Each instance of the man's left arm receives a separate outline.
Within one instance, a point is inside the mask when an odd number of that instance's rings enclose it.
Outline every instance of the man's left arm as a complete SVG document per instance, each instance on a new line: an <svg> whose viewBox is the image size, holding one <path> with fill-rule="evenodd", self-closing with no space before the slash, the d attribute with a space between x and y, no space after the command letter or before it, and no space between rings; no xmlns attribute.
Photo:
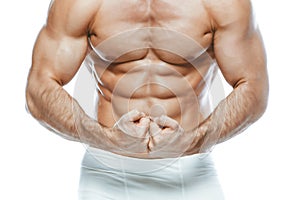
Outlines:
<svg viewBox="0 0 300 200"><path fill-rule="evenodd" d="M268 78L266 64L266 59L264 47L259 30L254 21L250 2L246 0L239 1L235 0L230 0L232 3L229 9L219 9L215 7L212 11L213 20L215 30L213 43L215 56L218 64L223 75L227 82L233 87L233 91L220 103L209 117L200 125L199 134L200 139L205 134L205 140L200 151L204 151L216 143L220 143L225 141L240 133L262 116L267 106L268 92Z"/></svg>

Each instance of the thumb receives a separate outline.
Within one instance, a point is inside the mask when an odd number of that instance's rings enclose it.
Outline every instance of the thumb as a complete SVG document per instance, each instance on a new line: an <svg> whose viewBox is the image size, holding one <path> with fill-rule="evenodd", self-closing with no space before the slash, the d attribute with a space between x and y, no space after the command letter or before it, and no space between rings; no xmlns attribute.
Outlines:
<svg viewBox="0 0 300 200"><path fill-rule="evenodd" d="M153 136L154 136L160 133L161 131L161 129L158 124L154 122L150 122L150 135Z"/></svg>
<svg viewBox="0 0 300 200"><path fill-rule="evenodd" d="M145 118L141 118L139 123L136 125L142 130L143 134L145 134L149 131L150 127L150 120L151 119L147 118L143 117Z"/></svg>
<svg viewBox="0 0 300 200"><path fill-rule="evenodd" d="M154 119L154 121L158 126L163 127L171 128L173 130L177 130L179 127L179 125L177 121L167 116L163 115L159 117Z"/></svg>

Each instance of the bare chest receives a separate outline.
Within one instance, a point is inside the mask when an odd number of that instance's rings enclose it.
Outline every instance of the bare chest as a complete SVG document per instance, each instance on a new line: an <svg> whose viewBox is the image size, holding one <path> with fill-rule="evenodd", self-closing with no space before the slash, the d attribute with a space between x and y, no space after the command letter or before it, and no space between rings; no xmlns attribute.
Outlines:
<svg viewBox="0 0 300 200"><path fill-rule="evenodd" d="M212 37L211 26L209 18L204 6L201 0L132 0L104 0L99 11L97 13L91 26L91 43L98 51L102 53L103 57L108 60L114 60L121 57L125 60L141 59L148 55L150 49L155 56L162 60L177 62L177 57L192 59L197 57L211 45Z"/></svg>

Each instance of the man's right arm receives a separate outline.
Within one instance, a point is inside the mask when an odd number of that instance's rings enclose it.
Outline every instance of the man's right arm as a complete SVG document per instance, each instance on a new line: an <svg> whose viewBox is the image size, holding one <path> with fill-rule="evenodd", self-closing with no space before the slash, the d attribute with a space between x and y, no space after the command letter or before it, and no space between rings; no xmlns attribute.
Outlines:
<svg viewBox="0 0 300 200"><path fill-rule="evenodd" d="M89 8L89 13L80 8L78 1L68 0L63 1L54 1L50 8L47 23L42 29L38 37L33 51L32 66L30 70L26 92L27 108L34 117L44 125L64 137L72 140L81 141L88 143L95 142L95 138L90 134L82 135L79 136L78 132L97 133L92 129L101 129L100 125L95 121L89 118L74 99L63 89L63 85L67 84L74 76L78 70L87 52L87 45L88 27L93 15L93 8ZM82 128L92 130L77 130Z"/></svg>
<svg viewBox="0 0 300 200"><path fill-rule="evenodd" d="M114 129L101 126L98 122L88 116L79 105L63 88L75 75L84 59L87 53L88 45L88 36L90 33L89 25L98 9L99 0L82 1L72 0L59 0L54 2L51 6L46 26L42 28L34 47L32 65L28 78L28 82L26 92L27 108L32 115L45 126L66 139L78 141L88 144L95 147L121 154L126 150L126 154L130 156L140 157L147 156L147 134L150 121L141 113L137 111L133 111L128 113L117 122ZM119 130L124 129L131 134L126 134ZM140 120L139 124L134 123L138 120Z"/></svg>

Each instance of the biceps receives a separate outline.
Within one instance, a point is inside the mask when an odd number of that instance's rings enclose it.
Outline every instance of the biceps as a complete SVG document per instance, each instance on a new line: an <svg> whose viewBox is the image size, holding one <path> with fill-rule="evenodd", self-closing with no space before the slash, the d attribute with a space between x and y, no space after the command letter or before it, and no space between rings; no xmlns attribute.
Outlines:
<svg viewBox="0 0 300 200"><path fill-rule="evenodd" d="M36 72L40 75L45 77L46 76L56 81L62 85L66 84L72 79L79 68L81 63L86 55L87 43L87 38L84 36L76 38L64 35L58 35L54 36L49 33L46 29L43 29L40 34L37 40L36 44L34 48L33 55L32 70Z"/></svg>
<svg viewBox="0 0 300 200"><path fill-rule="evenodd" d="M218 44L215 45L215 53L217 61L222 72L225 78L233 87L239 83L247 81L254 80L262 76L266 76L266 60L264 48L262 40L259 31L257 30L248 35L242 37L233 33L224 33L217 42Z"/></svg>

